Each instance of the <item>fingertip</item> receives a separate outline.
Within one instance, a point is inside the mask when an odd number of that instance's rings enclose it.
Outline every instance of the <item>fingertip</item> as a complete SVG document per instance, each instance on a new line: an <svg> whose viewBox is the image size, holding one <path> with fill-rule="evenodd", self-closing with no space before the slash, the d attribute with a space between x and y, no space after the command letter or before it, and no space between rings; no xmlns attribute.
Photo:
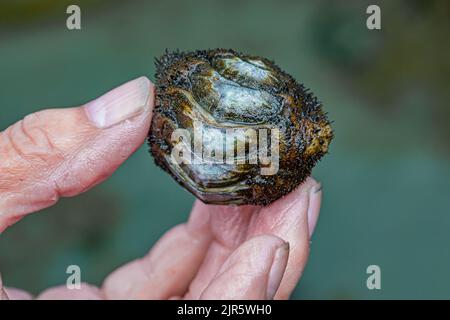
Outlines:
<svg viewBox="0 0 450 320"><path fill-rule="evenodd" d="M277 235L291 244L285 273L280 283L279 288L274 297L276 299L287 299L294 289L303 271L309 255L310 243L310 237L316 225L320 209L321 195L321 186L314 178L308 177L302 184L286 196L263 208L257 218L250 227L250 235L265 233L269 233Z"/></svg>
<svg viewBox="0 0 450 320"><path fill-rule="evenodd" d="M288 244L280 238L274 235L264 234L252 238L246 241L237 248L227 259L219 270L215 277L201 295L200 299L265 299L272 298L275 294L282 279L287 262L288 248Z"/></svg>
<svg viewBox="0 0 450 320"><path fill-rule="evenodd" d="M297 193L302 192L312 194L310 193L319 192L321 189L321 184L315 179L312 176L308 176L302 184L300 184L294 192Z"/></svg>
<svg viewBox="0 0 450 320"><path fill-rule="evenodd" d="M103 296L101 291L96 287L86 283L81 283L79 288L70 289L65 286L61 286L50 288L42 292L37 298L37 300L103 300Z"/></svg>
<svg viewBox="0 0 450 320"><path fill-rule="evenodd" d="M94 126L101 129L108 128L148 110L150 106L153 106L154 92L154 87L148 78L142 76L127 82L111 90L97 98L87 103L84 107L87 117Z"/></svg>
<svg viewBox="0 0 450 320"><path fill-rule="evenodd" d="M8 296L10 300L32 300L33 298L33 296L29 293L23 290L18 289L14 288L4 288L6 293Z"/></svg>

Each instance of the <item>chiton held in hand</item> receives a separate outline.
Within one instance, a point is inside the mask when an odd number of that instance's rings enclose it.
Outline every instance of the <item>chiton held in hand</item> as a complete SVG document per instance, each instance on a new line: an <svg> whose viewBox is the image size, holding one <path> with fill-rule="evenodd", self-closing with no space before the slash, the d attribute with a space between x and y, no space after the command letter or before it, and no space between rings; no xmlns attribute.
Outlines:
<svg viewBox="0 0 450 320"><path fill-rule="evenodd" d="M156 85L157 89L156 104L149 135L150 148L156 163L167 172L180 184L204 202L212 204L247 204L266 205L285 195L302 183L310 174L313 167L327 151L333 136L332 130L320 103L312 93L268 59L223 49L167 53L156 60Z"/></svg>

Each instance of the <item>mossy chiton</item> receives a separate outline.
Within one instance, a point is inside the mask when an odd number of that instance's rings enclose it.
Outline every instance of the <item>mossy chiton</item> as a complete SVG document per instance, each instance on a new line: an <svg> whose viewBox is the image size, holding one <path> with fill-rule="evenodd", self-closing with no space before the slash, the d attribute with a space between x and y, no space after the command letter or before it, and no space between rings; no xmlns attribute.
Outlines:
<svg viewBox="0 0 450 320"><path fill-rule="evenodd" d="M156 77L157 97L149 137L150 148L156 163L171 175L180 184L205 203L220 204L249 204L266 205L291 191L309 176L313 167L327 151L333 135L329 122L318 101L312 93L273 63L265 58L238 53L233 50L216 49L184 53L180 52L166 53L156 61Z"/></svg>

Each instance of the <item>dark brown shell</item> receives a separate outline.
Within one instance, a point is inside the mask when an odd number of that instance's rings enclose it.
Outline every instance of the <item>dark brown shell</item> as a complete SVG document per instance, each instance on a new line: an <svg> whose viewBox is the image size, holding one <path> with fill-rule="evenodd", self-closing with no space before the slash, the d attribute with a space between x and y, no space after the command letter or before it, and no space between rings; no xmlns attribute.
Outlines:
<svg viewBox="0 0 450 320"><path fill-rule="evenodd" d="M156 77L157 97L149 137L149 144L156 163L174 177L176 181L204 202L214 204L249 204L266 205L288 193L305 180L310 174L313 167L327 151L333 135L330 125L317 99L304 87L270 61L264 58L242 54L232 50L217 49L182 53L178 52L165 54L156 61ZM278 169L275 174L263 175L261 171L262 164L238 163L180 163L171 155L176 145L183 142L183 138L174 141L172 135L176 129L184 129L195 137L194 124L202 124L203 139L215 135L219 130L225 134L227 129L256 129L279 128L279 152ZM200 156L191 142L190 159ZM215 147L226 152L229 145L221 143ZM252 138L247 136L247 147ZM214 138L211 143L219 144ZM215 151L210 155L218 155Z"/></svg>

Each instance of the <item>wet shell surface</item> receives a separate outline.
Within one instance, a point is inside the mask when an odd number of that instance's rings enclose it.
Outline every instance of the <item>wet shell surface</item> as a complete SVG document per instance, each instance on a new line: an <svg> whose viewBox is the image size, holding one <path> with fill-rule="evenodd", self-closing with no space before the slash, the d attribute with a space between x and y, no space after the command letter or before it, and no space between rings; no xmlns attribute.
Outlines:
<svg viewBox="0 0 450 320"><path fill-rule="evenodd" d="M315 164L326 154L333 135L332 130L320 103L312 93L268 59L239 53L232 50L217 49L191 52L167 52L156 61L156 85L157 89L156 104L149 135L150 149L157 165L166 171L180 184L204 202L212 204L244 204L267 205L290 192L307 178Z"/></svg>

